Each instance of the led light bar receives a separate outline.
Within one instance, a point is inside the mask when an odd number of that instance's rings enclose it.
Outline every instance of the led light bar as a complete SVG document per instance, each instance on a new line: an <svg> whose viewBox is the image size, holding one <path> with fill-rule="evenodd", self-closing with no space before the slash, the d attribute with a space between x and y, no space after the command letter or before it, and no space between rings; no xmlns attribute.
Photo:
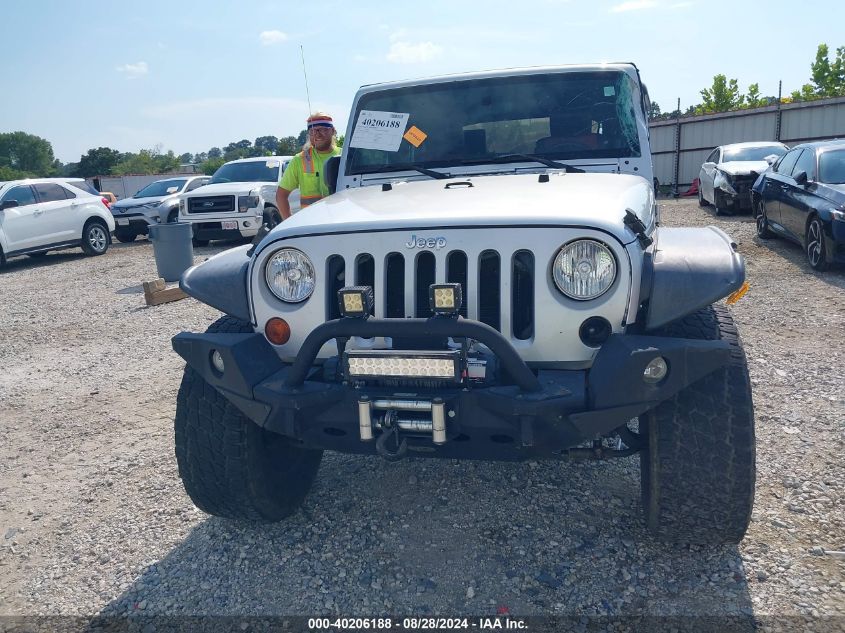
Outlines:
<svg viewBox="0 0 845 633"><path fill-rule="evenodd" d="M460 367L460 350L421 352L415 352L396 350L375 350L363 351L351 350L344 353L344 366L346 374L353 378L430 378L459 381L461 376Z"/></svg>
<svg viewBox="0 0 845 633"><path fill-rule="evenodd" d="M368 316L372 313L372 309L374 305L373 291L371 287L367 286L352 286L343 288L338 291L338 297L340 313L344 317L348 317L359 318Z"/></svg>
<svg viewBox="0 0 845 633"><path fill-rule="evenodd" d="M447 284L430 284L429 291L430 307L432 311L437 314L458 314L462 304L462 292L461 285L457 283L451 283Z"/></svg>

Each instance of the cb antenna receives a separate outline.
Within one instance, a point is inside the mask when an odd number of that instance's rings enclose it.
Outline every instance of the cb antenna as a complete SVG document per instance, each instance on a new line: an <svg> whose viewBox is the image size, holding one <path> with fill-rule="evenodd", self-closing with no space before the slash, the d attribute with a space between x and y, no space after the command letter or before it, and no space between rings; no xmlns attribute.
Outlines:
<svg viewBox="0 0 845 633"><path fill-rule="evenodd" d="M300 45L303 73L305 80L306 95L308 104L308 116L310 116L312 112L310 99L310 95L308 85L307 75L304 57L304 50L302 45Z"/></svg>

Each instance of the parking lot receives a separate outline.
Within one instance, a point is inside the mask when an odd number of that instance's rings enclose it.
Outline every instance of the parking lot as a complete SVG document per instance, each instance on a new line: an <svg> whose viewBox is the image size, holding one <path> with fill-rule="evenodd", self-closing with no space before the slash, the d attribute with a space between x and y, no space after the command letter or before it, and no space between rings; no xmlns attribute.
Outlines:
<svg viewBox="0 0 845 633"><path fill-rule="evenodd" d="M104 256L88 258L76 249L10 261L0 277L0 615L253 614L485 614L682 615L845 616L845 394L842 383L845 342L845 271L812 272L799 246L780 240L760 241L750 216L718 217L692 199L662 201L663 224L670 226L715 224L730 233L746 258L750 292L732 308L745 344L753 384L757 426L757 489L753 523L740 547L692 548L655 543L646 533L639 509L639 458L605 462L555 462L497 463L408 460L393 464L374 457L327 454L304 509L286 522L268 526L245 525L207 516L195 509L181 487L173 451L172 423L183 363L170 349L170 337L183 330L203 331L220 313L191 299L146 308L141 283L157 277L150 242L115 243ZM194 251L197 261L232 245L218 243Z"/></svg>

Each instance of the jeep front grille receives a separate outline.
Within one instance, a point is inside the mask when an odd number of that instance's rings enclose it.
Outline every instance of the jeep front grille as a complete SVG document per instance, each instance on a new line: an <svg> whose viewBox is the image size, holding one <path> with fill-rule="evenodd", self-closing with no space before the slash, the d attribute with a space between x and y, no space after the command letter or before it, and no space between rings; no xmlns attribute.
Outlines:
<svg viewBox="0 0 845 633"><path fill-rule="evenodd" d="M235 196L229 195L227 196L202 196L192 197L188 199L188 213L210 213L231 212L235 210Z"/></svg>
<svg viewBox="0 0 845 633"><path fill-rule="evenodd" d="M326 262L326 319L340 318L337 296L338 289L350 285L365 285L373 287L375 300L374 314L388 318L431 317L429 305L429 286L441 280L461 284L464 301L460 312L462 316L482 321L509 337L520 340L530 340L534 335L535 327L535 262L533 253L527 250L518 250L503 262L500 253L494 250L485 250L473 255L458 250L444 253L427 251L407 255L397 252L387 253L379 263L373 254L363 253L351 259L352 270L347 273L345 259L340 255L331 255Z"/></svg>

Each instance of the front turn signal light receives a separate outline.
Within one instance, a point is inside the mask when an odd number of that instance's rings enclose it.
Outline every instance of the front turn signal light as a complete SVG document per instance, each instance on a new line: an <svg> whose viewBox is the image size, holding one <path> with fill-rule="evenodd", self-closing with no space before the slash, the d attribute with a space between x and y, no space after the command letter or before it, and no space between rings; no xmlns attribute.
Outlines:
<svg viewBox="0 0 845 633"><path fill-rule="evenodd" d="M265 334L267 339L274 345L283 345L289 341L291 334L291 330L289 325L283 318L274 317L269 319L265 325Z"/></svg>

